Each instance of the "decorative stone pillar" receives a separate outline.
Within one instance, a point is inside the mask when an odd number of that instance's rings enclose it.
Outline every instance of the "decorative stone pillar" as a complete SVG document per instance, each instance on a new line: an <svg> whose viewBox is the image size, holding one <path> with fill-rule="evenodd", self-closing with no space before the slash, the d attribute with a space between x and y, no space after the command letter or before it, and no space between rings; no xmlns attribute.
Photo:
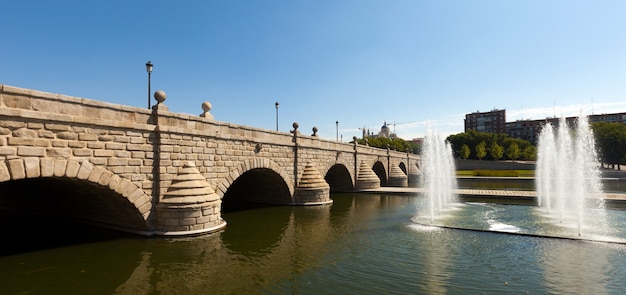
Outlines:
<svg viewBox="0 0 626 295"><path fill-rule="evenodd" d="M361 161L360 166L359 164L359 169L355 186L355 190L368 189L373 189L380 188L380 180L373 170L369 167L365 161Z"/></svg>
<svg viewBox="0 0 626 295"><path fill-rule="evenodd" d="M299 205L316 205L329 204L333 202L330 198L330 185L323 179L313 163L308 162L304 169L303 174L298 185L295 190L294 197L294 204Z"/></svg>
<svg viewBox="0 0 626 295"><path fill-rule="evenodd" d="M156 210L157 234L164 235L190 235L207 233L217 231L226 226L226 222L221 217L221 200L195 166L193 162L187 162L180 170L178 175L174 178L168 190L156 206Z"/></svg>
<svg viewBox="0 0 626 295"><path fill-rule="evenodd" d="M421 176L421 172L418 167L414 164L410 165L409 164L408 179L408 186L411 187L418 187L420 186Z"/></svg>
<svg viewBox="0 0 626 295"><path fill-rule="evenodd" d="M407 187L408 185L408 178L406 174L401 170L399 166L395 165L391 165L393 166L390 169L389 178L387 184L388 186L395 187Z"/></svg>

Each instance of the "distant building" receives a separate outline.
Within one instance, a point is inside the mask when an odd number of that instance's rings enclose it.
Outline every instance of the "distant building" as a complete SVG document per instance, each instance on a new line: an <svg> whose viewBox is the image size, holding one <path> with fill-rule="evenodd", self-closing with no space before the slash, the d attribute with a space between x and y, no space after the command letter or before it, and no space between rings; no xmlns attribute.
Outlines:
<svg viewBox="0 0 626 295"><path fill-rule="evenodd" d="M616 123L620 123L626 125L626 113L615 113L611 114L589 115L589 122L601 122Z"/></svg>
<svg viewBox="0 0 626 295"><path fill-rule="evenodd" d="M530 141L531 143L536 144L541 130L545 124L550 123L553 127L558 127L560 122L560 118L553 117L540 120L520 120L506 123L506 133L508 137L516 138ZM567 117L566 120L567 124L570 128L574 128L576 123L576 117Z"/></svg>
<svg viewBox="0 0 626 295"><path fill-rule="evenodd" d="M396 134L391 132L391 130L386 122L387 121L385 121L383 126L382 126L380 131L376 137L386 138L390 138L392 139L397 138L397 136Z"/></svg>
<svg viewBox="0 0 626 295"><path fill-rule="evenodd" d="M489 112L477 112L465 115L465 133L469 130L474 130L479 132L502 133L506 133L506 114L505 110L499 110L495 109Z"/></svg>
<svg viewBox="0 0 626 295"><path fill-rule="evenodd" d="M474 130L480 132L506 133L508 137L517 138L529 141L536 144L542 128L545 124L549 123L556 127L559 125L560 118L555 117L536 120L519 120L512 122L508 122L502 123L503 127L499 126L500 122L504 122L505 114L505 110L494 110L489 112L478 112L467 114L465 120L465 133L469 130ZM611 114L589 115L589 122L603 122L620 123L626 125L626 113L615 113ZM570 128L576 128L577 117L567 117L566 121Z"/></svg>

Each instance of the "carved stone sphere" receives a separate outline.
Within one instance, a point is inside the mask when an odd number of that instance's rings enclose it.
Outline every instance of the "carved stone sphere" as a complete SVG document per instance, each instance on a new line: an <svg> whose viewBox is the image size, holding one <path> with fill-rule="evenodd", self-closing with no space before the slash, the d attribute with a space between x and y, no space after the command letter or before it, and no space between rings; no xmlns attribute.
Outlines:
<svg viewBox="0 0 626 295"><path fill-rule="evenodd" d="M212 107L211 103L207 102L203 102L202 104L202 108L204 112L209 112L212 108Z"/></svg>
<svg viewBox="0 0 626 295"><path fill-rule="evenodd" d="M166 94L163 90L159 90L154 93L154 97L157 101L159 103L163 103L166 99Z"/></svg>

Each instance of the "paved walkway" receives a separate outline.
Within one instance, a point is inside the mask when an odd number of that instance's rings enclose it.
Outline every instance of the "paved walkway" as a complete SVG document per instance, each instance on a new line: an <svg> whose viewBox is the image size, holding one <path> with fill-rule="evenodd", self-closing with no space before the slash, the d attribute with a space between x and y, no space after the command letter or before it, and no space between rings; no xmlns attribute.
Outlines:
<svg viewBox="0 0 626 295"><path fill-rule="evenodd" d="M511 190L497 190L475 189L458 189L454 192L459 195L489 196L494 197L535 197L537 196L535 191ZM394 187L381 187L377 189L367 189L361 190L361 192L376 193L418 193L425 192L423 188ZM604 193L602 198L610 200L626 200L626 193Z"/></svg>

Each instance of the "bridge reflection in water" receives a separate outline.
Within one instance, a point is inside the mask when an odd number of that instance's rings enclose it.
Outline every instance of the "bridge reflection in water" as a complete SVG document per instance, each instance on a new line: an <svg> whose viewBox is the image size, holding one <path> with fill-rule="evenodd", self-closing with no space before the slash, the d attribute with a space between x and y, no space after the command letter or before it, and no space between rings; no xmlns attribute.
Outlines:
<svg viewBox="0 0 626 295"><path fill-rule="evenodd" d="M6 294L26 293L141 294L231 294L235 293L300 294L338 293L377 294L470 293L482 292L501 293L521 292L538 293L620 293L626 290L626 282L620 279L626 276L626 250L624 246L449 230L422 228L411 223L419 196L410 195L348 194L333 194L333 206L299 207L272 207L244 210L223 214L229 225L224 231L209 235L179 239L157 239L122 236L100 236L103 240L92 239L78 240L71 244L30 248L31 251L4 253L0 260L0 284ZM101 229L77 226L73 232L59 230L68 228L66 224L55 230L53 221L38 221L35 226L46 225L41 232L52 233L46 236L18 236L21 243L41 245L57 237L84 237ZM4 248L12 239L6 235L3 239ZM575 257L594 257L590 260L578 261Z"/></svg>

